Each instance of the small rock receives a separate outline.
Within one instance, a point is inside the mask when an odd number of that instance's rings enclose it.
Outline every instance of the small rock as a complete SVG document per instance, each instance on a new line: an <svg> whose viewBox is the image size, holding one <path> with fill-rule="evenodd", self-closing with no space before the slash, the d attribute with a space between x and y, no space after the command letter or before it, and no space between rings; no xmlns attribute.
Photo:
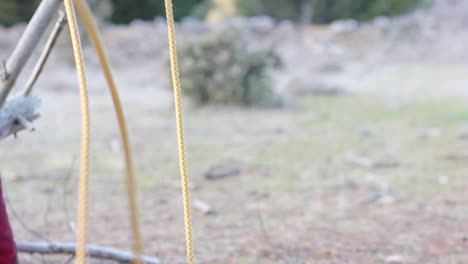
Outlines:
<svg viewBox="0 0 468 264"><path fill-rule="evenodd" d="M348 154L345 159L347 163L360 167L371 168L374 166L374 162L371 158L354 154Z"/></svg>
<svg viewBox="0 0 468 264"><path fill-rule="evenodd" d="M344 66L340 62L334 61L328 61L330 62L326 62L318 66L317 70L320 72L327 73L338 73L343 71L344 70Z"/></svg>
<svg viewBox="0 0 468 264"><path fill-rule="evenodd" d="M285 132L284 128L278 127L279 128L275 128L274 131L275 134L284 134Z"/></svg>
<svg viewBox="0 0 468 264"><path fill-rule="evenodd" d="M193 207L198 210L207 215L212 214L216 213L215 212L209 204L203 201L198 199L194 199L192 203Z"/></svg>
<svg viewBox="0 0 468 264"><path fill-rule="evenodd" d="M374 168L384 168L382 169L389 168L394 168L399 166L399 162L392 160L379 160L374 162Z"/></svg>
<svg viewBox="0 0 468 264"><path fill-rule="evenodd" d="M339 84L328 83L320 81L303 78L299 78L289 82L287 86L289 91L294 95L299 96L315 95L316 96L337 96L345 94L348 90Z"/></svg>
<svg viewBox="0 0 468 264"><path fill-rule="evenodd" d="M449 181L447 176L441 176L439 177L438 177L437 181L440 185L444 185L448 183L448 181Z"/></svg>
<svg viewBox="0 0 468 264"><path fill-rule="evenodd" d="M399 166L399 162L390 159L382 160L375 160L371 158L366 156L362 156L354 154L348 154L345 159L349 164L360 167L369 168L381 169L390 168L394 168Z"/></svg>
<svg viewBox="0 0 468 264"><path fill-rule="evenodd" d="M422 137L426 139L429 138L437 138L441 136L442 134L442 130L440 128L434 127L433 128L429 128L424 131L423 132Z"/></svg>
<svg viewBox="0 0 468 264"><path fill-rule="evenodd" d="M235 176L240 175L241 171L242 171L240 167L239 166L231 165L218 165L210 168L204 173L204 177L209 180L214 180L224 178L231 176Z"/></svg>
<svg viewBox="0 0 468 264"><path fill-rule="evenodd" d="M406 262L404 257L400 255L393 255L385 257L384 262L388 264L402 264Z"/></svg>
<svg viewBox="0 0 468 264"><path fill-rule="evenodd" d="M121 143L119 139L118 139L115 138L110 141L110 146L112 153L117 154L121 154Z"/></svg>
<svg viewBox="0 0 468 264"><path fill-rule="evenodd" d="M361 204L366 204L366 205L378 203L376 204L393 204L395 201L396 200L394 196L388 193L384 192L376 192L378 193L374 193L368 196L361 201Z"/></svg>
<svg viewBox="0 0 468 264"><path fill-rule="evenodd" d="M468 160L468 151L464 151L466 152L455 153L451 153L446 155L445 158L446 160L455 161L464 161Z"/></svg>
<svg viewBox="0 0 468 264"><path fill-rule="evenodd" d="M457 138L460 140L467 140L468 138L468 127L463 127L458 133Z"/></svg>

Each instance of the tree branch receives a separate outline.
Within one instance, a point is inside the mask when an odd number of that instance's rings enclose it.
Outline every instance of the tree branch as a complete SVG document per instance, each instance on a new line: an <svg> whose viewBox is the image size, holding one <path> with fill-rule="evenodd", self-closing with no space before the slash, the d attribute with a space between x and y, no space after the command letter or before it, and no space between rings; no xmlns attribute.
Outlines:
<svg viewBox="0 0 468 264"><path fill-rule="evenodd" d="M38 61L36 64L32 74L29 78L23 92L23 96L28 96L31 92L34 85L42 71L51 51L55 44L66 22L66 17L64 13L60 12L59 18L57 20L44 48Z"/></svg>
<svg viewBox="0 0 468 264"><path fill-rule="evenodd" d="M22 253L37 254L74 255L76 248L76 243L57 243L37 242L17 241L16 243L18 251ZM93 245L89 245L87 248L87 253L89 256L94 258L112 260L121 263L131 263L136 260L135 256L131 253L110 248ZM161 262L158 258L146 256L142 256L141 259L145 264L161 264Z"/></svg>
<svg viewBox="0 0 468 264"><path fill-rule="evenodd" d="M28 60L38 43L38 41L44 33L57 10L58 10L61 0L43 0L26 28L26 29L10 57L7 62L4 70L5 74L0 82L0 111L9 94L24 66Z"/></svg>

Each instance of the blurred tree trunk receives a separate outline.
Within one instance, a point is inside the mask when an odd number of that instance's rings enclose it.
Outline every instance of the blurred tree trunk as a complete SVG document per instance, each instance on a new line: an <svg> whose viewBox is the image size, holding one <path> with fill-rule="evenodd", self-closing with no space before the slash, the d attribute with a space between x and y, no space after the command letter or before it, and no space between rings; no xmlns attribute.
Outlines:
<svg viewBox="0 0 468 264"><path fill-rule="evenodd" d="M384 0L383 3L384 14L385 16L389 16L391 12L390 3L388 0Z"/></svg>
<svg viewBox="0 0 468 264"><path fill-rule="evenodd" d="M294 2L299 23L303 25L308 25L312 22L313 8L313 0L294 0Z"/></svg>
<svg viewBox="0 0 468 264"><path fill-rule="evenodd" d="M321 14L321 22L326 23L328 23L332 21L333 19L333 14L332 14L334 3L335 5L335 0L327 0L323 1L325 2L323 10Z"/></svg>

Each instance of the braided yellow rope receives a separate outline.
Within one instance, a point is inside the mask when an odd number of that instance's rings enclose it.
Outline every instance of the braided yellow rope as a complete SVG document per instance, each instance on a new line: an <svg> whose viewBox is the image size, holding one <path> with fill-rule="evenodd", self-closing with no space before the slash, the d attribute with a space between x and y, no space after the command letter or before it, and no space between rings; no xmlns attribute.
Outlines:
<svg viewBox="0 0 468 264"><path fill-rule="evenodd" d="M78 194L78 209L77 232L76 263L79 264L86 264L87 214L88 192L88 179L89 147L89 131L90 133L89 109L86 77L80 40L73 4L71 0L64 0L65 8L72 41L75 62L77 69L77 73L79 81L81 112L82 123L81 134L81 149L80 170L80 174Z"/></svg>
<svg viewBox="0 0 468 264"><path fill-rule="evenodd" d="M143 252L141 234L139 226L137 201L136 196L134 171L127 127L120 99L107 57L97 28L93 19L89 7L85 1L81 0L73 0L78 14L79 15L95 49L108 84L117 117L123 145L125 162L126 164L126 182L128 198L130 210L130 218L133 241L133 253L137 256L141 256ZM140 264L141 260L139 259L134 262Z"/></svg>
<svg viewBox="0 0 468 264"><path fill-rule="evenodd" d="M185 230L186 234L186 245L188 264L194 264L194 257L192 237L192 229L190 205L189 186L186 165L184 139L183 122L181 99L181 86L179 76L177 53L175 31L175 26L172 0L165 0L165 5L168 28L169 46L170 52L171 72L174 94L176 117L177 131L178 145L179 161L183 198L183 199Z"/></svg>

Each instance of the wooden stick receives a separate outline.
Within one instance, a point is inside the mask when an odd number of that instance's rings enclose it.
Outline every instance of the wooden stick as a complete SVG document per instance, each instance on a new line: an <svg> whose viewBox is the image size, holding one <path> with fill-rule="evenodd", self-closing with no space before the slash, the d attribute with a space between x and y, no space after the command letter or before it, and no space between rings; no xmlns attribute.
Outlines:
<svg viewBox="0 0 468 264"><path fill-rule="evenodd" d="M16 243L18 251L22 253L37 254L43 254L48 255L52 254L57 255L75 255L76 245L77 244L68 242L64 243L33 242L21 241L17 241ZM93 245L87 245L87 253L89 256L94 258L112 260L121 263L131 263L136 260L135 256L132 253L105 247ZM142 263L151 264L161 264L161 262L158 258L146 256L141 256Z"/></svg>
<svg viewBox="0 0 468 264"><path fill-rule="evenodd" d="M39 41L38 41L44 33L57 10L58 10L61 0L43 0L26 28L22 36L6 64L6 69L4 69L6 73L5 80L0 81L0 111L18 77Z"/></svg>
<svg viewBox="0 0 468 264"><path fill-rule="evenodd" d="M25 87L23 91L23 96L28 96L31 92L33 87L42 71L47 60L66 22L66 17L64 12L59 12L60 14L54 27L51 33L43 50L39 59L36 64L32 74L29 78Z"/></svg>

